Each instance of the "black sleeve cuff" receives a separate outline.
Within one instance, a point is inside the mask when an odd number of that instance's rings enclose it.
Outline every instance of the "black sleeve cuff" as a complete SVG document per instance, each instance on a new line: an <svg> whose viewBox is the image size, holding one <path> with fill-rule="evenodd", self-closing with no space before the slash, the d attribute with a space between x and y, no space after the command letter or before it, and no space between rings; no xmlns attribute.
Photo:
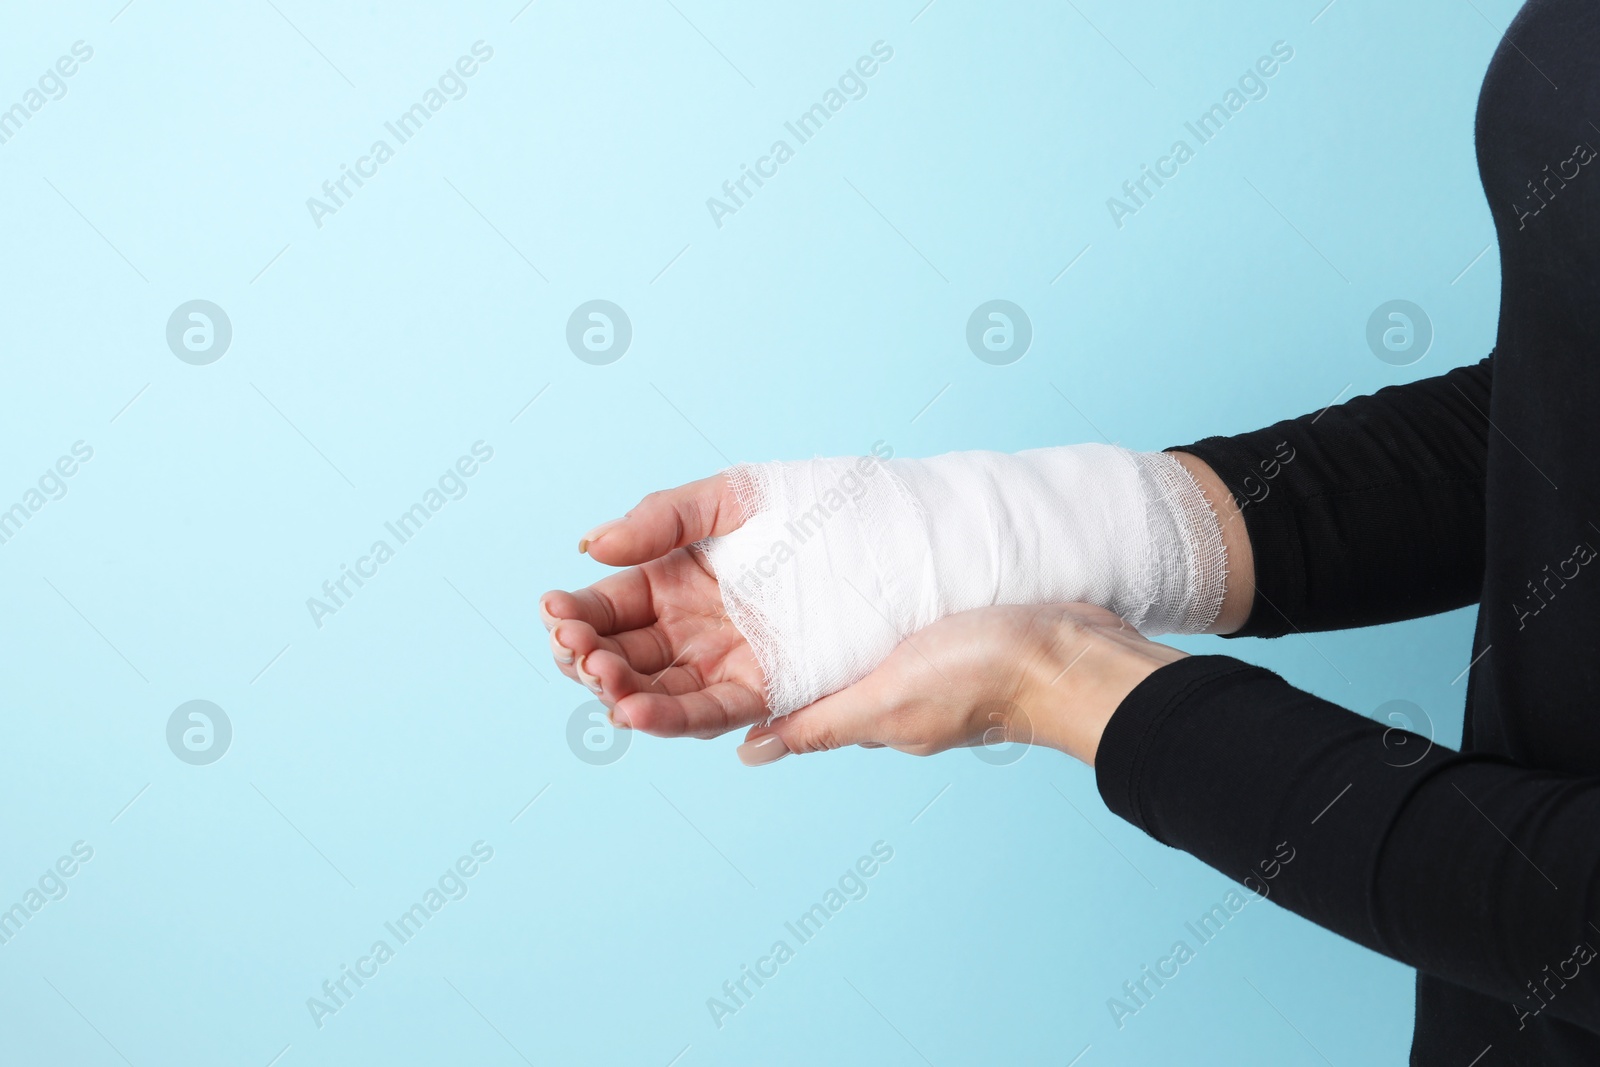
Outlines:
<svg viewBox="0 0 1600 1067"><path fill-rule="evenodd" d="M1175 845L1156 832L1144 817L1141 801L1141 781L1151 762L1152 751L1168 718L1181 709L1186 699L1198 691L1241 672L1257 672L1275 677L1272 673L1225 655L1190 656L1157 669L1128 694L1107 724L1098 747L1094 764L1097 786L1104 802L1112 812L1165 844Z"/></svg>

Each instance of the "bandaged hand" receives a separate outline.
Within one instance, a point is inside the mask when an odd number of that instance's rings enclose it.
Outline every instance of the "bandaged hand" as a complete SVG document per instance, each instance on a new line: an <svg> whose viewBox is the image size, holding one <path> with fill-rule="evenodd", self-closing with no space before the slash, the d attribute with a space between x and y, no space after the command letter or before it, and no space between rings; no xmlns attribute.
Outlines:
<svg viewBox="0 0 1600 1067"><path fill-rule="evenodd" d="M557 660L612 708L615 721L656 733L712 734L801 708L866 676L907 636L948 615L996 604L1033 605L1085 602L1110 610L1146 635L1199 632L1214 623L1225 595L1228 560L1216 517L1188 470L1170 455L1089 444L1019 453L964 452L920 460L892 459L884 447L865 457L735 467L721 476L648 497L624 518L593 530L582 546L601 562L636 568L574 594L548 593L540 602Z"/></svg>

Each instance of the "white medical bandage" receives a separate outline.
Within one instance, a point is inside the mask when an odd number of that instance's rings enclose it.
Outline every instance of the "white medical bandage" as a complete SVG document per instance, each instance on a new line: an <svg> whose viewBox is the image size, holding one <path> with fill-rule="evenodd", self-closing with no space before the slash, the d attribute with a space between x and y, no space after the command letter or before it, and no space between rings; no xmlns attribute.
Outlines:
<svg viewBox="0 0 1600 1067"><path fill-rule="evenodd" d="M1137 453L1111 445L1085 444L1017 453L959 452L926 459L896 459L881 442L870 456L737 466L727 472L746 517L738 531L698 543L718 581L727 614L751 646L765 675L770 713L781 716L854 683L871 671L906 637L948 614L986 606L1088 602L1111 610L1146 635L1201 632L1217 618L1226 584L1226 557L1216 517L1190 474L1168 453Z"/></svg>

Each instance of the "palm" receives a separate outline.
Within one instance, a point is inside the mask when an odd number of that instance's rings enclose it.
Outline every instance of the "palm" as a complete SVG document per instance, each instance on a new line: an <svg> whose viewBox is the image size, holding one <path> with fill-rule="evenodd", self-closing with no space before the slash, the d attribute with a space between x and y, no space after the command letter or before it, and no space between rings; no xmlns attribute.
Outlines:
<svg viewBox="0 0 1600 1067"><path fill-rule="evenodd" d="M641 653L638 663L625 654L636 671L653 670L656 660L670 653L666 666L651 677L662 691L675 696L706 691L724 685L740 687L759 698L764 691L764 679L752 648L727 616L716 579L698 554L688 549L677 549L665 557L637 568L648 589L654 624L615 637ZM725 721L709 723L716 729L695 731L709 737L754 722L765 715L765 702L747 707L743 705Z"/></svg>
<svg viewBox="0 0 1600 1067"><path fill-rule="evenodd" d="M573 663L560 665L565 674L588 683L578 671L601 682L600 696L611 708L624 710L633 727L659 735L712 737L766 718L763 678L752 649L726 615L716 580L695 550L677 547L663 556L614 574L581 591L548 593L541 602L558 621L551 638L573 653Z"/></svg>

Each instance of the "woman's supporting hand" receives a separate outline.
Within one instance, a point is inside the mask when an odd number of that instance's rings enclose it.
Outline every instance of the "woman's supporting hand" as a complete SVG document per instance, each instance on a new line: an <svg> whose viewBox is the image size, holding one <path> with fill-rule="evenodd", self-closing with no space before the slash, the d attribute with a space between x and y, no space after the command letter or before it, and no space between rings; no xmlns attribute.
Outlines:
<svg viewBox="0 0 1600 1067"><path fill-rule="evenodd" d="M738 754L749 765L766 764L790 753L810 753L852 745L893 748L921 756L959 747L1012 741L1050 746L1092 765L1104 727L1129 691L1157 668L1186 654L1144 638L1115 615L1091 605L1073 604L1042 607L989 607L947 616L904 640L878 668L856 684L781 719L752 729Z"/></svg>
<svg viewBox="0 0 1600 1067"><path fill-rule="evenodd" d="M723 475L649 495L624 517L594 529L578 545L601 563L629 568L575 592L549 591L539 599L541 617L550 631L551 653L565 675L586 685L609 709L614 724L662 736L712 737L766 718L765 683L752 649L726 616L716 579L690 546L701 538L724 535L741 525L744 516Z"/></svg>

